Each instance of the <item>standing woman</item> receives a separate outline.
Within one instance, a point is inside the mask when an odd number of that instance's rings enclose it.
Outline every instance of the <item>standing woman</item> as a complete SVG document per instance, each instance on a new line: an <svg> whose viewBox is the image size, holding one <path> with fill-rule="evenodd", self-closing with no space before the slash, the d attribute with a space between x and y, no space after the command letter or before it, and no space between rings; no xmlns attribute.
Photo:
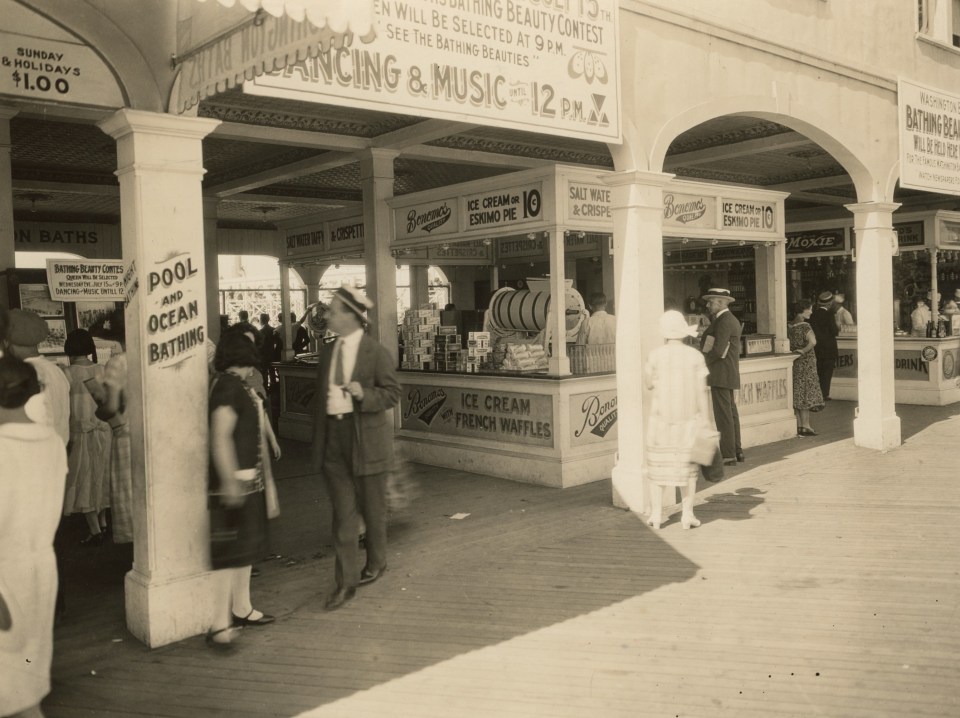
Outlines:
<svg viewBox="0 0 960 718"><path fill-rule="evenodd" d="M808 321L812 313L812 301L802 300L796 303L792 321L788 326L788 335L791 351L798 356L793 365L793 397L794 409L797 419L797 436L817 436L810 424L810 411L821 411L825 405L819 379L814 351L816 344L816 338L812 328Z"/></svg>
<svg viewBox="0 0 960 718"><path fill-rule="evenodd" d="M52 541L60 518L67 465L64 443L51 425L31 423L24 408L29 397L41 392L36 372L31 365L9 354L0 358L0 460L0 716L42 717L40 702L50 691L50 671L53 649L54 606L57 593L57 571Z"/></svg>
<svg viewBox="0 0 960 718"><path fill-rule="evenodd" d="M91 391L100 393L105 374L103 368L96 363L96 349L92 336L85 329L75 329L67 335L64 348L71 364L63 369L70 383L70 443L64 514L83 513L88 529L88 536L80 542L85 545L102 545L106 523L105 509L109 508L109 471L111 432L109 425L96 416L97 404Z"/></svg>
<svg viewBox="0 0 960 718"><path fill-rule="evenodd" d="M131 445L129 424L126 415L127 356L124 352L112 354L106 365L105 372L103 401L98 408L98 416L107 422L112 432L112 439L110 457L110 491L112 530L112 539L114 543L129 543L133 541L132 478Z"/></svg>
<svg viewBox="0 0 960 718"><path fill-rule="evenodd" d="M218 606L208 641L215 645L226 645L233 642L241 626L271 623L275 619L252 608L249 591L252 563L267 553L267 513L262 462L270 459L261 455L263 414L258 395L244 383L261 364L256 346L242 333L226 332L217 347L214 364L217 374L212 380L209 401L211 467L209 474L209 498L212 568L220 571Z"/></svg>
<svg viewBox="0 0 960 718"><path fill-rule="evenodd" d="M667 343L652 350L645 368L646 387L653 392L646 439L645 454L647 479L650 485L651 512L647 523L657 529L662 521L662 499L664 487L680 487L682 500L681 522L684 530L701 525L693 513L693 502L700 466L690 458L697 438L705 431L716 432L715 422L711 412L707 378L709 373L702 353L684 343L685 338L697 336L697 325L688 325L680 312L671 309L663 314L659 322L660 331Z"/></svg>

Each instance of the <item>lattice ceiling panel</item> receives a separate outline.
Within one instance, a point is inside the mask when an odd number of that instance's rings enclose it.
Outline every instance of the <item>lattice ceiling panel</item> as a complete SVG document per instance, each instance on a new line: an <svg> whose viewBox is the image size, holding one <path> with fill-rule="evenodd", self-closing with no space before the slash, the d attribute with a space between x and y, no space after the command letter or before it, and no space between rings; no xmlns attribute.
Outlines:
<svg viewBox="0 0 960 718"><path fill-rule="evenodd" d="M11 157L14 178L37 180L47 179L60 182L85 182L97 184L118 184L114 173L117 168L116 148L115 141L93 125L46 121L29 118L14 117L10 122L12 142Z"/></svg>
<svg viewBox="0 0 960 718"><path fill-rule="evenodd" d="M238 90L232 90L200 103L198 115L225 121L292 129L307 130L370 138L422 122L423 118L328 105L247 95Z"/></svg>
<svg viewBox="0 0 960 718"><path fill-rule="evenodd" d="M224 200L218 207L218 219L238 223L249 223L251 227L274 227L277 222L308 216L339 208L339 204L326 202L306 203L285 203L251 202L239 200Z"/></svg>
<svg viewBox="0 0 960 718"><path fill-rule="evenodd" d="M13 206L15 219L19 221L67 221L69 217L77 221L93 221L111 223L119 221L120 207L119 193L113 197L109 195L51 191L35 192L15 189L13 193Z"/></svg>

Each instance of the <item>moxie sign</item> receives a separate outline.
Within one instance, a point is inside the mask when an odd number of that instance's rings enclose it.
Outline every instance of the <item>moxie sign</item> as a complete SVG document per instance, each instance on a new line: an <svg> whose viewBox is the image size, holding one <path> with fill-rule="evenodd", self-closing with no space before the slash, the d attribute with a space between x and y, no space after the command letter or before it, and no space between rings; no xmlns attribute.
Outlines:
<svg viewBox="0 0 960 718"><path fill-rule="evenodd" d="M845 250L845 240L843 228L786 233L786 254L802 254L841 251Z"/></svg>

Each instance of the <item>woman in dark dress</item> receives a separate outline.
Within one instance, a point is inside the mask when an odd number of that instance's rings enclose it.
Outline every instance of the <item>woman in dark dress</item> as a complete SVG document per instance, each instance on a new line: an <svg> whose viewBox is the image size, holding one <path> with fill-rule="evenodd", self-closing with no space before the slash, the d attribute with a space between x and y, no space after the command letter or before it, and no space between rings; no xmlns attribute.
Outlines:
<svg viewBox="0 0 960 718"><path fill-rule="evenodd" d="M793 394L794 410L797 417L797 436L816 436L810 424L810 412L823 409L824 401L819 382L816 359L813 353L816 341L812 328L808 321L812 312L812 301L802 300L797 302L792 321L788 326L788 334L791 352L798 356L793 365Z"/></svg>
<svg viewBox="0 0 960 718"><path fill-rule="evenodd" d="M260 365L260 358L254 345L242 334L226 333L217 348L214 363L217 374L211 381L209 404L211 467L209 483L209 502L211 533L211 561L213 570L222 569L218 578L220 594L219 606L208 641L218 646L231 643L242 626L267 624L275 619L252 608L249 589L252 564L267 553L267 514L263 475L263 462L270 459L261 455L262 412L257 395L244 384L244 379Z"/></svg>

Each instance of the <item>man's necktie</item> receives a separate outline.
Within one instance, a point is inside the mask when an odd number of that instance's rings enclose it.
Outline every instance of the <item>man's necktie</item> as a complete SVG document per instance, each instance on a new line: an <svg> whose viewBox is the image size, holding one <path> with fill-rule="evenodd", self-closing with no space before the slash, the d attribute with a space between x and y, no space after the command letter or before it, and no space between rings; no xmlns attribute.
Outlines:
<svg viewBox="0 0 960 718"><path fill-rule="evenodd" d="M346 382L344 374L343 357L343 339L337 339L334 349L335 356L334 371L334 385L342 388Z"/></svg>

